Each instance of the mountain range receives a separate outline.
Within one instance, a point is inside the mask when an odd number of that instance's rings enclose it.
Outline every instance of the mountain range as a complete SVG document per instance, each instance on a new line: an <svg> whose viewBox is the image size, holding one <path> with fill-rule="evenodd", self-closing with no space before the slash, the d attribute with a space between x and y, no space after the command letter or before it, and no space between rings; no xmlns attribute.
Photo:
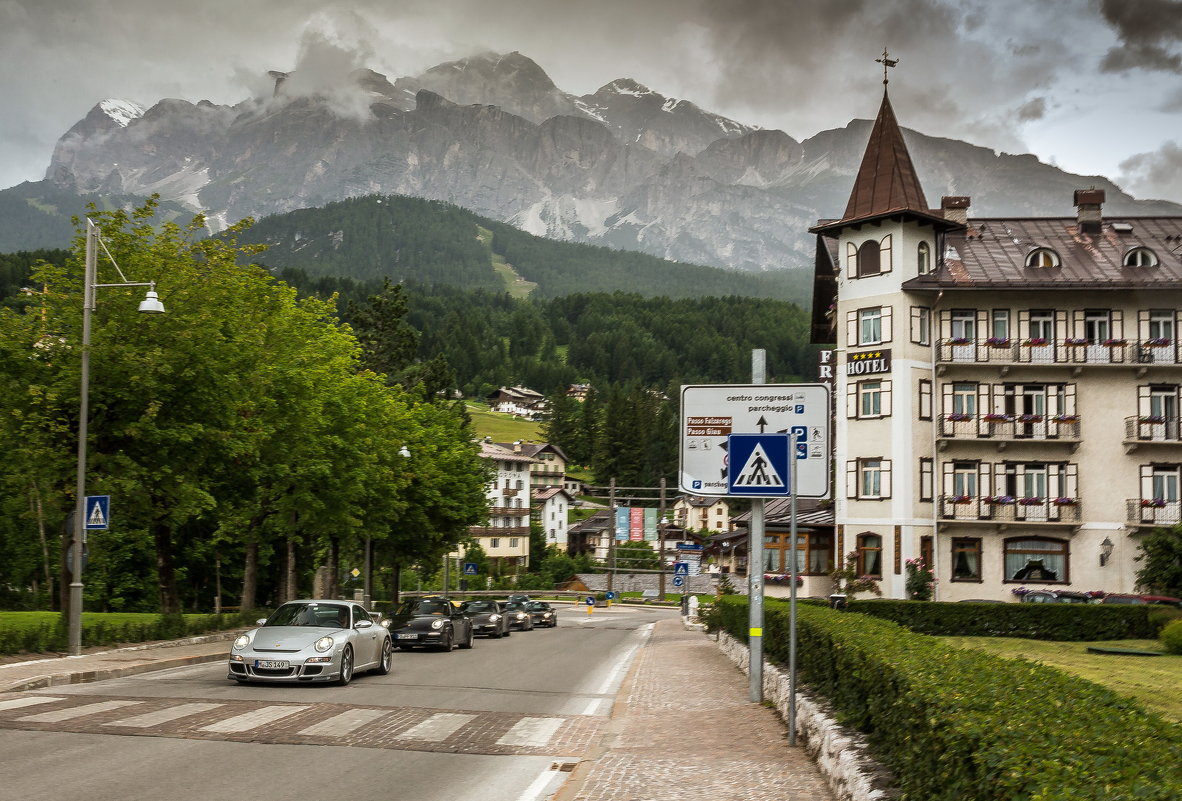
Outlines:
<svg viewBox="0 0 1182 801"><path fill-rule="evenodd" d="M582 97L561 91L537 63L517 53L476 55L395 80L361 69L330 85L315 84L294 73L272 73L273 93L230 106L165 98L147 109L122 101L102 101L59 139L44 180L0 191L0 209L24 203L24 214L47 218L23 230L51 230L73 198L83 195L126 198L158 193L170 208L205 212L214 232L245 216L260 217L367 195L406 195L453 203L537 235L639 251L676 261L750 271L808 267L815 247L807 227L843 211L872 123L862 119L798 142L783 131L756 129L621 77ZM972 196L972 216L1027 214L1072 216L1071 191L1092 186L1106 190L1106 214L1180 214L1182 204L1134 199L1104 177L1071 175L1028 155L998 154L984 147L904 130L908 146L932 205L943 194ZM0 219L0 250L64 245L27 235Z"/></svg>

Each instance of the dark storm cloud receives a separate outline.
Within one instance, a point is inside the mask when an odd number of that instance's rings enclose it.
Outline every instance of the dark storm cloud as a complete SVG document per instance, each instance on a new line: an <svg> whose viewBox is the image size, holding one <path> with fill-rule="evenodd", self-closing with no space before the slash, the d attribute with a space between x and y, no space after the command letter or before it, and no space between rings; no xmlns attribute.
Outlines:
<svg viewBox="0 0 1182 801"><path fill-rule="evenodd" d="M1182 3L1177 0L1101 0L1100 9L1104 18L1116 31L1123 45L1109 49L1101 63L1102 71L1120 72L1138 68L1182 73L1182 55L1171 51L1171 46L1182 42Z"/></svg>
<svg viewBox="0 0 1182 801"><path fill-rule="evenodd" d="M1141 153L1124 160L1120 164L1121 175L1119 181L1127 189L1137 196L1143 198L1165 198L1174 199L1178 197L1178 189L1182 184L1182 148L1175 141L1169 141L1156 151L1149 153Z"/></svg>

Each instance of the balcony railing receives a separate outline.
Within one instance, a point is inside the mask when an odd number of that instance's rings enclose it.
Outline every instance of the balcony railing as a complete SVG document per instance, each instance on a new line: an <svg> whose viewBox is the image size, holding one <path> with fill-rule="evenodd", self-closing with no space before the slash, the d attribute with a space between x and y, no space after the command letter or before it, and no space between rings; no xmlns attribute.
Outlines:
<svg viewBox="0 0 1182 801"><path fill-rule="evenodd" d="M997 523L1048 524L1077 524L1081 517L1079 500L1074 498L1028 498L1005 496L964 496L944 495L939 498L940 519L950 521L979 521Z"/></svg>
<svg viewBox="0 0 1182 801"><path fill-rule="evenodd" d="M1127 509L1126 522L1133 525L1172 526L1182 523L1182 501L1176 500L1154 499L1129 499L1126 501Z"/></svg>
<svg viewBox="0 0 1182 801"><path fill-rule="evenodd" d="M521 527L470 527L467 532L472 536L511 537L528 537L530 530L529 525Z"/></svg>
<svg viewBox="0 0 1182 801"><path fill-rule="evenodd" d="M1086 364L1139 365L1154 364L1180 365L1178 342L1155 340L1140 343L1114 339L1091 341L1079 338L1064 338L1052 340L1034 339L1008 339L991 337L983 339L948 338L937 341L937 363L968 363L1006 365L1021 364L1075 365Z"/></svg>
<svg viewBox="0 0 1182 801"><path fill-rule="evenodd" d="M1140 442L1159 442L1173 444L1177 444L1182 441L1182 426L1178 417L1172 417L1149 415L1142 415L1125 418L1125 440Z"/></svg>
<svg viewBox="0 0 1182 801"><path fill-rule="evenodd" d="M939 436L946 439L985 440L1025 440L1078 442L1080 437L1080 419L1078 415L1069 414L1046 415L993 413L976 415L945 413L938 420Z"/></svg>

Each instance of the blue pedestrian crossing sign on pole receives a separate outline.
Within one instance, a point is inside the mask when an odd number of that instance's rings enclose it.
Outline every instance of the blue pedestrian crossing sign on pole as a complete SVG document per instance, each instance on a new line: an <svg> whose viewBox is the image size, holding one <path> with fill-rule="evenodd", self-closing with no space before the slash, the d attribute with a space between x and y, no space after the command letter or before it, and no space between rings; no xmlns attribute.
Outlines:
<svg viewBox="0 0 1182 801"><path fill-rule="evenodd" d="M735 496L764 497L790 497L791 491L789 450L790 438L787 433L764 433L760 434L732 434L727 437L728 461L728 494Z"/></svg>
<svg viewBox="0 0 1182 801"><path fill-rule="evenodd" d="M679 562L673 564L675 575L689 575L689 562Z"/></svg>
<svg viewBox="0 0 1182 801"><path fill-rule="evenodd" d="M106 495L99 496L86 496L85 503L84 526L85 530L105 530L109 528L110 506L110 496Z"/></svg>
<svg viewBox="0 0 1182 801"><path fill-rule="evenodd" d="M473 576L478 574L478 564L471 562L466 562L463 566L463 574L466 575Z"/></svg>

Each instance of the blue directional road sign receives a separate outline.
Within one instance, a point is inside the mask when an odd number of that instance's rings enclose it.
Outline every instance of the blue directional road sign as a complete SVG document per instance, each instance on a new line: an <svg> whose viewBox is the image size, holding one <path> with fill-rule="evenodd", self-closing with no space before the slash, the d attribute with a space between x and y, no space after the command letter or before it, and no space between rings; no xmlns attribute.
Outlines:
<svg viewBox="0 0 1182 801"><path fill-rule="evenodd" d="M478 574L478 567L477 563L467 562L463 564L463 574L466 575L473 575L473 576Z"/></svg>
<svg viewBox="0 0 1182 801"><path fill-rule="evenodd" d="M85 530L106 530L109 526L110 504L110 496L106 495L99 496L86 496L85 501L84 526Z"/></svg>
<svg viewBox="0 0 1182 801"><path fill-rule="evenodd" d="M675 587L679 587L683 586L685 582L685 578L680 575L675 575L672 580L672 585Z"/></svg>
<svg viewBox="0 0 1182 801"><path fill-rule="evenodd" d="M596 600L594 596L587 596L585 602L587 606L591 607L595 606Z"/></svg>
<svg viewBox="0 0 1182 801"><path fill-rule="evenodd" d="M728 483L728 494L735 496L766 497L789 497L791 486L790 480L789 437L786 433L766 433L762 434L732 434L727 437L729 458Z"/></svg>
<svg viewBox="0 0 1182 801"><path fill-rule="evenodd" d="M673 565L675 575L689 575L689 562L675 562Z"/></svg>
<svg viewBox="0 0 1182 801"><path fill-rule="evenodd" d="M606 591L605 594L605 599L610 601L615 599L616 595L613 591Z"/></svg>

